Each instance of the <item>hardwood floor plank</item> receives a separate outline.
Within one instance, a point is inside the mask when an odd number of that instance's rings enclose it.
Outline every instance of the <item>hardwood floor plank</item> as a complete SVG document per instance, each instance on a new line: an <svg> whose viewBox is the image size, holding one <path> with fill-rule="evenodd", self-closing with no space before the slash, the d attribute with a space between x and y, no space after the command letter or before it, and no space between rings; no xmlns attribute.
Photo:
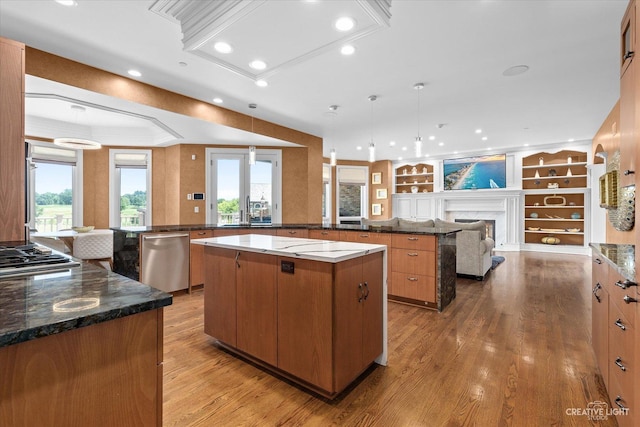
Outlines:
<svg viewBox="0 0 640 427"><path fill-rule="evenodd" d="M176 294L173 305L165 309L164 380L164 422L166 426L277 426L492 426L591 425L586 418L566 415L567 408L584 408L593 400L608 400L591 347L590 257L525 252L517 253L507 252L505 261L482 282L471 279L457 278L457 299L442 313L391 302L388 307L389 329L389 366L372 369L344 394L331 401L309 394L290 382L273 376L217 347L203 331L203 291L197 290L190 294ZM610 418L597 426L616 426L615 420Z"/></svg>

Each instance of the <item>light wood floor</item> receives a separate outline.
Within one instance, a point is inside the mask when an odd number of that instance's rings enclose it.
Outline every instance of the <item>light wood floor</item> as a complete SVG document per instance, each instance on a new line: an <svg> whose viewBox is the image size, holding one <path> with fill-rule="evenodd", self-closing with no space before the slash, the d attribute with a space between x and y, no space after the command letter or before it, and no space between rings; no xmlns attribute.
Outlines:
<svg viewBox="0 0 640 427"><path fill-rule="evenodd" d="M203 291L176 295L172 306L165 308L164 383L164 426L304 425L369 426L512 426L591 425L585 418L565 414L569 408L586 408L589 402L607 399L591 346L591 262L589 257L525 252L505 252L506 261L488 275L484 282L457 278L457 299L442 313L389 302L389 363L387 367L377 367L353 387L333 402L318 398L217 348L212 339L203 333ZM616 426L612 418L595 426Z"/></svg>

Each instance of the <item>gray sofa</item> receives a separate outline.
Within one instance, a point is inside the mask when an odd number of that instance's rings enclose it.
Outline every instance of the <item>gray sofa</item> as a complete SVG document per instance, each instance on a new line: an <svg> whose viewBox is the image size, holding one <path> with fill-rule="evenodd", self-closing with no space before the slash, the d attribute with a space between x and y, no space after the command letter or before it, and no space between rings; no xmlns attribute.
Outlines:
<svg viewBox="0 0 640 427"><path fill-rule="evenodd" d="M388 220L371 220L362 218L362 224L374 227L379 226L403 228L420 227L432 227L450 229L461 229L462 231L456 234L456 274L472 276L478 280L482 280L492 265L491 255L495 244L494 240L486 236L486 224L483 220L471 223L461 223L445 221L437 218L433 220L417 221L411 221L395 217Z"/></svg>

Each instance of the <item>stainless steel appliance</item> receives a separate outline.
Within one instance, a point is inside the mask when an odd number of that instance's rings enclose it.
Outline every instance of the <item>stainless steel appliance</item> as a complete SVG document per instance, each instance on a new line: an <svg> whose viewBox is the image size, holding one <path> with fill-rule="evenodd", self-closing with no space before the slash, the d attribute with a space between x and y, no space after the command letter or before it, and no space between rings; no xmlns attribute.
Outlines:
<svg viewBox="0 0 640 427"><path fill-rule="evenodd" d="M189 278L189 233L144 233L141 237L141 255L140 278L141 282L166 292L170 292L188 288Z"/></svg>
<svg viewBox="0 0 640 427"><path fill-rule="evenodd" d="M0 246L0 279L63 271L79 266L80 263L65 255L53 252L47 248L33 244L15 246Z"/></svg>

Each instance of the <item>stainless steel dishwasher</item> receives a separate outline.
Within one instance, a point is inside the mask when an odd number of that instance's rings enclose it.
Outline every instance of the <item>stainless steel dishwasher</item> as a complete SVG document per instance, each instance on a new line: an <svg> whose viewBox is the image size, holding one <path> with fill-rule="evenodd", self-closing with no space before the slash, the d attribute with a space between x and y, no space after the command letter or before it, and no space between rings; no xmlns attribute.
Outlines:
<svg viewBox="0 0 640 427"><path fill-rule="evenodd" d="M141 260L140 281L143 283L166 292L170 292L188 288L189 278L189 233L164 233L150 234L144 233L141 237Z"/></svg>

